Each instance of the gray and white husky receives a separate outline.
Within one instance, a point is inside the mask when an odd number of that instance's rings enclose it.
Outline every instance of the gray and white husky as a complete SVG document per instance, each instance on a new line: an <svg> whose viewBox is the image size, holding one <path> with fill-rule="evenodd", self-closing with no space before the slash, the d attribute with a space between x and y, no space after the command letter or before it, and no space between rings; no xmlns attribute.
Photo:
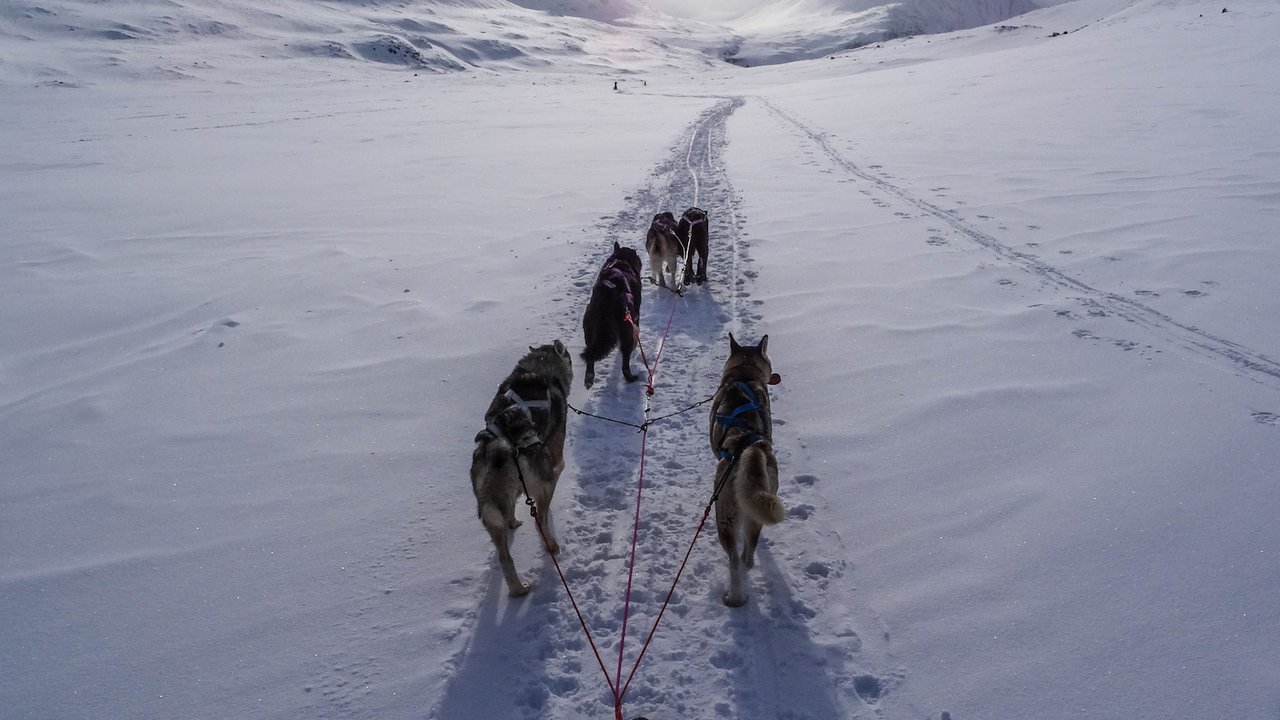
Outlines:
<svg viewBox="0 0 1280 720"><path fill-rule="evenodd" d="M683 283L679 282L677 274L679 263L685 253L685 245L678 232L678 224L672 212L661 212L655 214L646 235L645 247L650 260L650 277L655 284L680 292L683 288ZM671 284L667 285L666 274L669 270L671 277Z"/></svg>
<svg viewBox="0 0 1280 720"><path fill-rule="evenodd" d="M777 524L784 519L784 508L778 497L778 467L772 448L772 429L768 385L777 382L767 353L768 335L763 336L757 346L741 346L730 333L730 353L723 368L721 382L713 398L710 414L709 430L711 450L718 456L714 487L720 489L715 505L718 538L729 558L729 588L722 601L730 607L741 606L748 600L743 581L745 573L754 566L754 556L763 525Z"/></svg>
<svg viewBox="0 0 1280 720"><path fill-rule="evenodd" d="M550 526L550 506L558 479L563 469L568 397L572 380L572 362L568 351L558 339L550 344L530 349L501 384L484 417L487 427L476 436L470 473L479 517L495 546L499 562L511 596L521 596L529 592L531 586L518 577L509 548L512 530L523 524L516 518L515 508L518 497L525 494L537 504L536 522L549 553L554 554L560 550Z"/></svg>

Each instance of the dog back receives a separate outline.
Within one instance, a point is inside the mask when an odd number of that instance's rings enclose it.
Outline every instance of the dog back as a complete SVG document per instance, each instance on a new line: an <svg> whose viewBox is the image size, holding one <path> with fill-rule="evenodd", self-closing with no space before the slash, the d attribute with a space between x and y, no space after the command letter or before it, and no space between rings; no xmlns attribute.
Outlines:
<svg viewBox="0 0 1280 720"><path fill-rule="evenodd" d="M572 364L567 349L557 340L552 344L530 349L500 385L485 415L486 428L477 438L478 442L487 434L512 445L512 449L522 450L544 443L553 444L563 438L567 419L567 399L572 377Z"/></svg>
<svg viewBox="0 0 1280 720"><path fill-rule="evenodd" d="M756 380L738 380L727 377L715 393L710 414L709 431L712 452L721 458L728 457L738 450L741 442L760 437L772 443L772 428L770 402L766 384Z"/></svg>
<svg viewBox="0 0 1280 720"><path fill-rule="evenodd" d="M654 216L646 236L646 250L651 253L657 253L665 255L681 252L681 238L675 216L670 212L661 212Z"/></svg>
<svg viewBox="0 0 1280 720"><path fill-rule="evenodd" d="M700 240L705 243L708 233L708 215L703 209L696 207L689 207L682 215L678 224L678 233L681 239L686 243L692 239Z"/></svg>
<svg viewBox="0 0 1280 720"><path fill-rule="evenodd" d="M602 298L609 297L615 298L634 316L638 316L641 296L641 285L638 255L634 263L627 259L620 258L615 255L608 260L602 268L593 287L592 296L589 306L593 303L599 305Z"/></svg>

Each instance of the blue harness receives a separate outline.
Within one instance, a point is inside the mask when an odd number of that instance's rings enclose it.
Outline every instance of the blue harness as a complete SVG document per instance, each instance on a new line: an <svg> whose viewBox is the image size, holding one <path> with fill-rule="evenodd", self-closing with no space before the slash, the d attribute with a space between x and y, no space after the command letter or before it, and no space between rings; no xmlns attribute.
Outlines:
<svg viewBox="0 0 1280 720"><path fill-rule="evenodd" d="M736 408L726 415L715 415L715 423L727 428L739 428L750 429L746 422L741 416L747 413L759 410L761 407L755 394L745 382L739 381L736 384L739 390L748 398L747 402ZM734 458L742 452L746 447L759 440L766 439L764 435L757 432L751 432L738 443L736 451L720 449L717 453L720 460Z"/></svg>

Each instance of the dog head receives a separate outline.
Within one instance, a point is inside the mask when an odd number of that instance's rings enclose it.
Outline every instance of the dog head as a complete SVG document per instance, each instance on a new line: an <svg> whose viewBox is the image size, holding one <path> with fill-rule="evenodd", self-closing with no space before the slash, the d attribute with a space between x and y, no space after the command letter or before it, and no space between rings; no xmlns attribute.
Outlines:
<svg viewBox="0 0 1280 720"><path fill-rule="evenodd" d="M529 352L519 361L518 366L522 369L546 378L560 385L566 397L572 384L573 373L571 357L568 350L558 339L552 343L536 347L530 345Z"/></svg>
<svg viewBox="0 0 1280 720"><path fill-rule="evenodd" d="M614 249L607 264L618 262L623 264L627 269L635 275L639 276L642 270L642 265L639 253L635 250L629 247L624 247L615 241L614 245Z"/></svg>
<svg viewBox="0 0 1280 720"><path fill-rule="evenodd" d="M664 211L654 215L650 228L652 230L663 232L674 232L677 224L674 215L668 211Z"/></svg>
<svg viewBox="0 0 1280 720"><path fill-rule="evenodd" d="M682 220L690 224L696 224L702 222L706 222L708 218L706 211L697 207L690 207L682 214Z"/></svg>
<svg viewBox="0 0 1280 720"><path fill-rule="evenodd" d="M763 384L769 384L773 375L771 363L767 353L768 335L763 336L758 345L740 345L730 333L730 353L725 363L722 375L724 380L745 381L756 381Z"/></svg>

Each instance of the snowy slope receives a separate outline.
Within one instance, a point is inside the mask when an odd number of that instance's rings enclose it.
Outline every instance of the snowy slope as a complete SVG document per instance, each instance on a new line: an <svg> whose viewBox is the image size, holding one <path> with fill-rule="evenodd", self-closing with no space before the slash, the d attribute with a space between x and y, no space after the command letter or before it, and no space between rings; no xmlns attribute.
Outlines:
<svg viewBox="0 0 1280 720"><path fill-rule="evenodd" d="M6 40L0 60L6 65L5 80L62 85L94 82L101 78L182 79L223 77L230 68L268 79L282 71L303 75L332 64L373 63L433 73L486 70L597 71L619 73L704 69L727 59L740 65L760 65L815 57L885 39L923 33L937 33L999 21L1046 4L1046 0L984 0L957 5L943 0L921 0L885 5L869 0L782 2L745 7L723 19L696 4L658 4L660 13L641 0L458 0L411 3L388 0L188 2L184 0L137 0L125 3L13 1L0 8L0 37Z"/></svg>
<svg viewBox="0 0 1280 720"><path fill-rule="evenodd" d="M1193 0L1077 0L951 34L897 39L815 60L745 69L717 61L717 50L745 33L638 11L605 23L583 16L624 3L523 7L497 2L82 3L21 1L0 9L0 607L0 703L6 718L611 718L611 678L636 672L623 700L625 718L1269 718L1280 712L1280 529L1280 329L1273 281L1279 272L1280 150L1272 125L1280 110L1280 10L1262 0L1219 6ZM529 523L515 534L517 567L537 585L526 599L507 599L466 480L472 440L494 389L526 346L559 337L576 350L590 282L614 240L638 248L652 213L697 203L712 213L711 280L680 297L646 286L640 332L656 372L653 415L677 411L711 394L731 333L750 342L767 333L781 384L771 389L786 521L766 531L745 608L724 608L725 559L705 529L642 662L635 661L708 502L712 469L703 407L653 424L643 446L634 429L574 414L555 512L564 571L603 659L599 664ZM591 390L576 381L570 401L588 412L638 422L646 398L606 359ZM467 69L436 74L432 62L391 63L387 35ZM632 533L637 537L634 585L622 636Z"/></svg>
<svg viewBox="0 0 1280 720"><path fill-rule="evenodd" d="M624 72L701 68L715 62L730 33L723 29L653 17L641 28L605 23L633 13L631 2L562 3L467 0L408 4L389 0L362 2L324 2L304 0L222 2L218 3L152 0L123 3L66 2L59 4L17 0L0 8L0 37L6 40L0 60L6 66L5 81L79 84L114 78L165 79L205 79L226 82L269 81L283 74L315 78L367 63L432 73L486 70L527 70Z"/></svg>

